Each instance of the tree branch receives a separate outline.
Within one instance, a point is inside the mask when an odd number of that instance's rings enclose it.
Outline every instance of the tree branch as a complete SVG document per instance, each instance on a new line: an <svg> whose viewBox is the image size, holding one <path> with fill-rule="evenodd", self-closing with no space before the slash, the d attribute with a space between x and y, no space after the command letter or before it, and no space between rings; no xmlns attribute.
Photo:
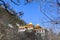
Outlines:
<svg viewBox="0 0 60 40"><path fill-rule="evenodd" d="M58 5L59 6L60 6L60 2L59 4L58 0L56 0Z"/></svg>
<svg viewBox="0 0 60 40"><path fill-rule="evenodd" d="M6 8L8 8L3 0L0 0L3 4L3 6L4 6L6 11L9 13L8 9Z"/></svg>
<svg viewBox="0 0 60 40"><path fill-rule="evenodd" d="M16 3L12 0L10 1L16 5L20 5Z"/></svg>

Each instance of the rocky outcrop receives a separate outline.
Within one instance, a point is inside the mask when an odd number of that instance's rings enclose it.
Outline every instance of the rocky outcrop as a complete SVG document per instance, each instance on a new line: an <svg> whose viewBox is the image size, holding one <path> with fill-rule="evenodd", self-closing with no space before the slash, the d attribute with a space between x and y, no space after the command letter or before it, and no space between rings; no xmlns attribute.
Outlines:
<svg viewBox="0 0 60 40"><path fill-rule="evenodd" d="M15 15L7 12L4 8L0 7L0 40L18 40L19 39L18 34L19 36L18 31L18 26L17 28L16 23L18 23L22 25L23 25L27 24L22 20L21 20ZM7 25L10 24L14 27L12 28L11 28Z"/></svg>

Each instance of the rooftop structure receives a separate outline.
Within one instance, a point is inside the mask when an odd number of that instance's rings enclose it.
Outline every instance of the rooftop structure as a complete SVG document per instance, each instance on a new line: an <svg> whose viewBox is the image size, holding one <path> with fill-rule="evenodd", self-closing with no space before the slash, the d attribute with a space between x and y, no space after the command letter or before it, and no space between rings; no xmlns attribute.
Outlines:
<svg viewBox="0 0 60 40"><path fill-rule="evenodd" d="M43 29L38 23L35 27L30 21L30 23L24 26L19 26L18 29L20 33L20 29L21 31L25 30L24 31L28 29L29 30L33 30L33 29L38 33L44 33L45 31L44 27Z"/></svg>

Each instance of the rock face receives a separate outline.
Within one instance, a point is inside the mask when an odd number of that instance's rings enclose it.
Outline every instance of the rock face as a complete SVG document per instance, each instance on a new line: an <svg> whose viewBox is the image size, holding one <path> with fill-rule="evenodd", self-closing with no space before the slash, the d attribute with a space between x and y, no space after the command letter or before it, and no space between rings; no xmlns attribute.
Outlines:
<svg viewBox="0 0 60 40"><path fill-rule="evenodd" d="M16 23L18 23L22 25L23 25L27 24L22 20L21 20L15 15L11 15L13 14L9 13L4 9L0 7L0 40L18 40L19 39L18 34L18 26L17 28ZM13 28L9 27L8 24L10 24L14 27Z"/></svg>

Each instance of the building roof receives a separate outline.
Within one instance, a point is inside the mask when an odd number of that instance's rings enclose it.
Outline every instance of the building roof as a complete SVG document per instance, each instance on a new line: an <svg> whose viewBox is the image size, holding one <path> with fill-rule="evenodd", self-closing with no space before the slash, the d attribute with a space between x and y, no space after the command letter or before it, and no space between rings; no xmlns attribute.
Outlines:
<svg viewBox="0 0 60 40"><path fill-rule="evenodd" d="M35 29L39 29L42 28L39 24L36 24Z"/></svg>
<svg viewBox="0 0 60 40"><path fill-rule="evenodd" d="M25 26L25 27L29 28L33 27L33 25L31 21L30 23Z"/></svg>

